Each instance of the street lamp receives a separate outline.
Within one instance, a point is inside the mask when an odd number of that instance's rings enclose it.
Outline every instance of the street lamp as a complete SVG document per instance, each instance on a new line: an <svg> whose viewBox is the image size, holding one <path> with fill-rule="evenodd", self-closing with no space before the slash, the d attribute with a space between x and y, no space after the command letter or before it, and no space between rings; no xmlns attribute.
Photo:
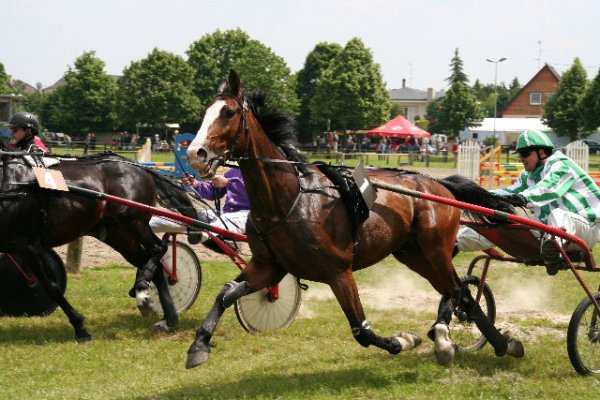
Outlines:
<svg viewBox="0 0 600 400"><path fill-rule="evenodd" d="M497 60L486 59L487 62L494 63L495 70L494 87L494 111L493 130L494 138L498 137L497 136L496 131L497 105L497 73L498 63L508 60L505 56ZM491 148L490 155L490 176L489 187L492 188L493 186L493 147ZM495 142L491 145L495 146Z"/></svg>

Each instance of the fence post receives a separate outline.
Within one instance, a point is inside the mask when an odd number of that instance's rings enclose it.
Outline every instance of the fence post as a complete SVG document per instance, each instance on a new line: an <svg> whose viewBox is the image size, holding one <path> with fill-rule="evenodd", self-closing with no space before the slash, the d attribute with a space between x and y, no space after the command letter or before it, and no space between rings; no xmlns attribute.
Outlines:
<svg viewBox="0 0 600 400"><path fill-rule="evenodd" d="M68 244L66 258L66 265L68 273L75 273L75 274L80 272L81 260L83 244L83 236L73 241Z"/></svg>

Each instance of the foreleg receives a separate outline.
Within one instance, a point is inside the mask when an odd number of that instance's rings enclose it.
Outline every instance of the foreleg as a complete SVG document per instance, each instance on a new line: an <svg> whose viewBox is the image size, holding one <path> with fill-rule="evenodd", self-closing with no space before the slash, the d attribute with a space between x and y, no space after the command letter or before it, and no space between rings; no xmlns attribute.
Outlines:
<svg viewBox="0 0 600 400"><path fill-rule="evenodd" d="M195 340L189 348L187 357L186 368L192 368L207 362L210 355L210 350L209 343L225 310L233 304L241 297L250 291L250 284L246 281L240 281L241 275L236 280L228 282L222 289L216 298L212 308L200 327L197 328Z"/></svg>

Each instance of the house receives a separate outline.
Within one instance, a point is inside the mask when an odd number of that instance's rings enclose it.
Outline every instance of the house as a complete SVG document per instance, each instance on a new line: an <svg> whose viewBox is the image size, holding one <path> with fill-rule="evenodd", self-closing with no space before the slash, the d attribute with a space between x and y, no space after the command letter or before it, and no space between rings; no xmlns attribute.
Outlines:
<svg viewBox="0 0 600 400"><path fill-rule="evenodd" d="M403 115L412 122L415 122L416 117L420 117L423 118L427 112L427 105L433 100L444 96L444 92L436 93L433 88L428 88L426 91L405 87L406 81L404 78L402 81L402 88L398 89L392 89L390 95L392 103L398 105Z"/></svg>
<svg viewBox="0 0 600 400"><path fill-rule="evenodd" d="M541 118L543 115L543 107L549 97L555 93L558 87L560 80L560 76L552 66L545 64L537 73L517 94L504 108L499 114L503 118Z"/></svg>
<svg viewBox="0 0 600 400"><path fill-rule="evenodd" d="M549 97L556 93L560 80L560 76L554 68L546 63L534 76L500 112L498 118L486 118L478 125L467 129L460 134L460 140L467 140L475 139L482 143L489 137L497 137L500 144L509 146L515 143L520 133L529 129L541 130L549 133L550 129L542 122L543 108ZM549 134L556 145L564 145L567 139L558 137L553 134Z"/></svg>

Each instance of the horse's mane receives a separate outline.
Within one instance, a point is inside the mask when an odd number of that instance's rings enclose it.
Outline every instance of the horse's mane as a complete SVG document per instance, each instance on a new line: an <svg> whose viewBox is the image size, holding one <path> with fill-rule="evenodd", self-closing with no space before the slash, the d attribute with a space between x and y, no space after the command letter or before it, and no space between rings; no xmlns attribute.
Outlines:
<svg viewBox="0 0 600 400"><path fill-rule="evenodd" d="M304 163L308 161L307 156L300 152L296 146L298 135L296 121L291 115L281 110L275 109L267 100L267 96L261 92L246 92L245 99L248 106L260 124L267 135L274 144L281 148L284 153L289 160L297 162Z"/></svg>

